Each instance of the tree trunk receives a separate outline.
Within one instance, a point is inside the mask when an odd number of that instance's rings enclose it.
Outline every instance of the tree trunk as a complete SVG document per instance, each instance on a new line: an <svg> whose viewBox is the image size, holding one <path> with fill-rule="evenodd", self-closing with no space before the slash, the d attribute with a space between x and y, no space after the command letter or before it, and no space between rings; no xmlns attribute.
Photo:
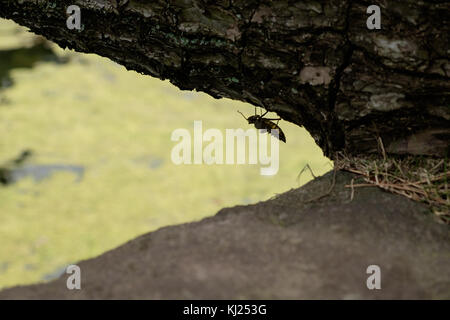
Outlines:
<svg viewBox="0 0 450 320"><path fill-rule="evenodd" d="M353 155L377 152L382 144L388 153L420 154L441 156L449 152L450 122L450 65L449 61L450 3L437 0L326 1L250 0L175 0L166 1L117 0L0 0L0 16L12 19L64 47L106 56L130 69L162 79L168 79L181 89L203 91L217 98L224 97L245 101L278 113L284 119L304 127L311 133L326 155L332 157L339 150ZM370 15L365 10L376 1L381 8L381 30L369 30L365 22ZM74 4L81 8L82 30L68 30L66 8Z"/></svg>

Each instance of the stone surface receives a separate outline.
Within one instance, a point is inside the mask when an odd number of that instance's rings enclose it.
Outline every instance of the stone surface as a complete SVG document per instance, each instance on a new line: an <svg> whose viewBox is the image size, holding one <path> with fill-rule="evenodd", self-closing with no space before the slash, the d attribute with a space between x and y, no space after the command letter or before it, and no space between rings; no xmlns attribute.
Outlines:
<svg viewBox="0 0 450 320"><path fill-rule="evenodd" d="M377 153L379 145L378 137L382 138L386 150L393 154L413 154L443 156L450 153L450 50L450 5L448 1L385 0L379 2L381 13L381 30L368 30L367 25L367 9L373 1L329 0L278 1L257 0L209 1L189 0L155 1L129 0L118 6L115 1L97 0L71 0L47 1L25 0L0 0L0 17L12 19L62 46L83 52L100 54L136 71L170 81L181 89L203 91L217 98L225 97L244 101L277 113L281 118L306 128L327 156L332 158L338 150L354 155ZM74 4L80 6L82 30L71 30L66 27L67 7Z"/></svg>
<svg viewBox="0 0 450 320"><path fill-rule="evenodd" d="M214 299L319 299L326 298L349 299L412 299L450 299L450 235L448 226L437 223L427 212L426 206L375 188L355 188L354 200L350 201L350 189L345 187L354 176L344 172L337 172L335 186L330 194L326 195L333 179L332 171L299 189L295 189L258 204L224 209L214 216L198 222L164 228L137 238L96 258L81 262L82 290L69 291L66 287L67 274L49 283L7 289L0 292L0 299ZM368 290L366 268L374 264L381 267L381 290ZM318 201L309 201L321 195L325 195Z"/></svg>

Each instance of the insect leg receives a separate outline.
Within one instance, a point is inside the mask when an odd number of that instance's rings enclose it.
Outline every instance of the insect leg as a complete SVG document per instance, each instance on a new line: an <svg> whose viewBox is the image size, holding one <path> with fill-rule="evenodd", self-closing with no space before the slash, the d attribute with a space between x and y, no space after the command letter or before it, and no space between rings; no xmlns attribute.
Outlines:
<svg viewBox="0 0 450 320"><path fill-rule="evenodd" d="M248 120L247 119L244 114L239 111L236 111L241 114L244 118L244 119Z"/></svg>

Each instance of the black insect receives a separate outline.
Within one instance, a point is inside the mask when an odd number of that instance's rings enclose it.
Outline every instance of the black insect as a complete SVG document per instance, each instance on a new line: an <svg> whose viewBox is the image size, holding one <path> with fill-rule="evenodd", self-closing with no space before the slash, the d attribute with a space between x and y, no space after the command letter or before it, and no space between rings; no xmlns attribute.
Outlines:
<svg viewBox="0 0 450 320"><path fill-rule="evenodd" d="M276 137L280 140L286 143L286 138L283 132L279 126L278 125L279 120L281 120L281 118L273 119L268 118L264 118L264 117L268 112L267 110L264 114L258 115L255 107L255 115L248 117L248 118L243 114L239 111L237 112L239 113L247 120L249 124L254 124L255 128L260 129L264 129ZM274 129L278 130L278 135L272 133L272 130L276 130ZM273 121L278 121L275 123L271 121Z"/></svg>

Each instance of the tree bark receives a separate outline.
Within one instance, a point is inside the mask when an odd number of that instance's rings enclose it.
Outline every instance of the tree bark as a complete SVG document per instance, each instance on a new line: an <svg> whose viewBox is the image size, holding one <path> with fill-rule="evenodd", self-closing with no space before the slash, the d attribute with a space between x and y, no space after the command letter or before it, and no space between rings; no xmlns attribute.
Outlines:
<svg viewBox="0 0 450 320"><path fill-rule="evenodd" d="M378 152L381 145L388 153L442 156L449 152L450 122L450 39L450 2L435 0L327 1L251 0L172 0L167 1L117 0L0 0L0 16L14 20L64 47L108 57L130 69L162 79L168 79L181 89L203 91L217 98L225 97L245 101L278 113L283 118L307 129L328 157L340 150L355 155ZM82 31L70 30L66 27L66 8L74 4L81 8ZM369 30L366 25L368 6L378 4L381 8L381 30Z"/></svg>

